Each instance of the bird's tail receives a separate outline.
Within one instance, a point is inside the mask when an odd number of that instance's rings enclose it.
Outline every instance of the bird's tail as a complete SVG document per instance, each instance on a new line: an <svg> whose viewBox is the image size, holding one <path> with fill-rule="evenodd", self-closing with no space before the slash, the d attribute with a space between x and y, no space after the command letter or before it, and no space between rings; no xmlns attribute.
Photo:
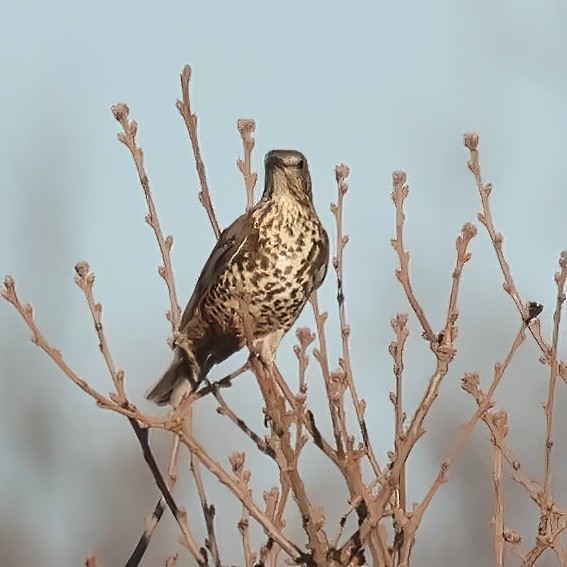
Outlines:
<svg viewBox="0 0 567 567"><path fill-rule="evenodd" d="M180 400L182 396L192 390L192 384L196 383L194 370L187 357L181 349L177 348L173 362L163 375L151 389L146 393L145 397L160 406L166 405L170 403L175 407Z"/></svg>

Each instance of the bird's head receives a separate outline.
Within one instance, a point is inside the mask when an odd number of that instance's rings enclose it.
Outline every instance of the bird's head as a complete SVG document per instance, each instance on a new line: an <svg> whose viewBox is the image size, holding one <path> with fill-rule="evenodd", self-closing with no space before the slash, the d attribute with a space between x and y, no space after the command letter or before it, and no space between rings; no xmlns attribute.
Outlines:
<svg viewBox="0 0 567 567"><path fill-rule="evenodd" d="M307 161L305 157L301 152L294 150L273 150L268 152L265 158L265 196L290 193L297 199L302 202L306 201L311 203L312 199L311 184L311 180Z"/></svg>

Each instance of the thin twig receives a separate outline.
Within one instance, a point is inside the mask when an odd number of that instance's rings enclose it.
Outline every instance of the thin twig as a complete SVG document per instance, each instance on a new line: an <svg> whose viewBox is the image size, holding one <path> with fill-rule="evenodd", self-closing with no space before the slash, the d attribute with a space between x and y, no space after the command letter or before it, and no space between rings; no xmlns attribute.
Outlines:
<svg viewBox="0 0 567 567"><path fill-rule="evenodd" d="M447 459L451 462L456 458L465 442L469 438L477 423L492 406L494 394L517 351L525 339L525 333L526 327L523 322L520 328L503 363L495 362L493 379L486 394L482 393L479 387L479 376L475 373L466 373L462 381L462 385L463 389L475 397L478 407L474 414L468 422L461 427L460 433L457 439L453 444L452 448L448 455Z"/></svg>
<svg viewBox="0 0 567 567"><path fill-rule="evenodd" d="M137 567L140 563L149 545L152 535L160 521L166 506L165 498L162 496L157 502L151 515L146 521L146 527L135 548L125 564L125 567ZM166 480L167 487L171 491L177 479L177 464L179 453L180 442L177 436L173 436L173 445L171 453L170 462L168 469L168 477ZM137 421L130 421L131 425L133 423L137 425Z"/></svg>
<svg viewBox="0 0 567 567"><path fill-rule="evenodd" d="M304 427L310 431L314 440L315 436L311 426L312 422L305 419L307 412L305 405L307 398L307 383L305 374L309 363L309 358L307 354L307 348L316 338L309 328L300 328L295 332L299 343L292 348L298 359L299 366L298 370L299 388L297 395L293 395L275 364L273 368L280 390L294 409L296 428L294 454L299 455L305 443ZM281 489L278 493L275 506L271 510L274 523L283 530L286 524L284 517L285 510L291 494L291 487L286 478L281 481ZM276 567L281 549L276 545L272 545L269 554L270 567ZM316 443L327 456L336 459L336 455L320 436Z"/></svg>
<svg viewBox="0 0 567 567"><path fill-rule="evenodd" d="M192 534L189 527L185 524L169 491L171 487L167 487L156 463L148 443L147 430L143 430L135 419L129 419L130 423L133 428L140 443L146 461L163 495L155 506L151 522L146 528L137 545L126 564L132 567L140 562L148 546L153 531L151 523L155 526L161 518L166 503L178 521L186 539L187 546L200 565L206 563ZM127 401L124 388L124 371L116 369L104 332L102 320L102 304L95 302L93 289L95 278L87 262L80 262L75 267L76 275L75 280L77 284L83 291L87 300L99 341L99 346L109 370L117 392L115 401L127 406Z"/></svg>
<svg viewBox="0 0 567 567"><path fill-rule="evenodd" d="M75 281L84 293L92 316L95 329L99 342L99 347L103 356L116 390L116 397L115 401L122 404L126 402L126 396L124 388L124 372L116 368L104 333L102 319L102 305L94 300L93 287L95 279L95 274L91 272L88 262L78 262L75 267L76 274Z"/></svg>
<svg viewBox="0 0 567 567"><path fill-rule="evenodd" d="M243 489L238 480L232 476L216 461L207 453L202 445L198 442L194 436L186 431L182 430L177 432L182 443L186 445L191 452L195 454L198 458L209 471L238 498L249 511L252 517L256 519L268 533L294 561L301 562L305 560L305 555L301 550L285 537L273 522L260 509L247 491ZM171 424L168 428L174 429L175 425Z"/></svg>
<svg viewBox="0 0 567 567"><path fill-rule="evenodd" d="M281 374L276 364L273 364L272 371L276 382L280 390L290 405L295 408L295 411L301 420L302 425L307 429L312 437L315 444L335 465L339 466L339 459L336 451L322 435L315 422L314 416L310 410L304 410L298 406L296 398L291 391L285 380Z"/></svg>
<svg viewBox="0 0 567 567"><path fill-rule="evenodd" d="M298 464L299 452L292 446L289 425L289 421L285 407L285 398L275 386L276 382L272 365L263 365L257 357L251 357L252 368L257 378L266 406L266 416L271 425L271 437L269 441L275 452L275 458L280 470L280 478L282 486L289 485L301 514L303 526L308 538L309 546L313 554L313 560L316 565L325 563L329 547L329 543L323 529L324 519L323 511L312 504L309 498L302 478L298 470ZM305 438L298 449L301 450L306 442Z"/></svg>
<svg viewBox="0 0 567 567"><path fill-rule="evenodd" d="M143 149L137 145L136 138L138 126L136 122L130 119L128 106L122 102L111 107L115 118L122 126L124 132L118 133L118 140L128 148L132 155L141 185L143 189L148 209L145 219L154 232L164 264L158 267L158 272L166 283L169 295L170 309L167 314L167 319L170 321L173 333L177 330L181 316L181 310L178 302L171 262L171 250L174 238L170 235L164 238L157 214L148 177L145 170Z"/></svg>
<svg viewBox="0 0 567 567"><path fill-rule="evenodd" d="M249 522L250 514L247 508L243 505L241 518L237 526L242 538L243 550L245 562L245 567L253 567L256 561L256 554L252 552L250 543ZM245 454L242 452L234 452L228 457L234 474L239 480L244 490L248 490L249 494L252 494L249 485L251 477L250 471L244 467L245 461Z"/></svg>
<svg viewBox="0 0 567 567"><path fill-rule="evenodd" d="M186 546L194 557L199 565L208 565L207 558L206 558L197 544L187 522L187 513L178 507L173 498L169 488L160 471L149 445L148 432L148 428L141 426L136 419L130 419L130 423L134 430L142 448L144 458L149 467L161 493L178 524L184 536Z"/></svg>
<svg viewBox="0 0 567 567"><path fill-rule="evenodd" d="M479 138L477 134L473 133L466 133L464 136L464 144L470 152L470 159L467 165L475 178L481 199L483 212L477 215L478 219L487 230L494 247L504 278L504 289L511 297L523 318L522 319L526 320L527 314L524 305L515 286L511 273L510 267L505 257L503 250L503 238L502 234L496 231L492 218L490 207L489 197L492 190L492 184L483 182L480 167L478 149Z"/></svg>
<svg viewBox="0 0 567 567"><path fill-rule="evenodd" d="M320 312L318 302L317 294L315 291L311 296L310 300L312 305L316 324L319 348L314 349L313 354L320 366L323 376L330 412L337 453L344 453L346 443L345 434L341 427L339 412L336 406L333 402L333 393L331 389L331 374L328 357L327 345L325 327L325 323L328 316L328 312Z"/></svg>
<svg viewBox="0 0 567 567"><path fill-rule="evenodd" d="M214 505L208 503L208 501L201 473L200 462L194 453L190 454L190 469L194 479L205 523L207 534L205 545L210 552L213 560L216 567L221 567L220 553L215 530L214 521L216 510ZM186 418L184 421L186 430L192 432L193 416L193 410L192 406L188 406Z"/></svg>
<svg viewBox="0 0 567 567"><path fill-rule="evenodd" d="M165 499L162 496L157 503L151 516L147 521L145 529L137 544L125 564L125 567L138 567L142 560L148 548L153 533L161 518L166 507Z"/></svg>
<svg viewBox="0 0 567 567"><path fill-rule="evenodd" d="M535 544L528 552L523 553L523 566L529 566L534 565L538 558L549 548L556 549L556 540L567 526L567 516L566 511L559 509L554 502L546 499L540 484L532 480L522 471L520 462L514 456L505 441L502 423L507 423L507 416L504 411L484 414L483 420L490 430L492 435L491 440L514 471L513 478L528 491L531 498L541 510L541 517L547 526L541 526L541 520ZM544 534L540 528L547 527L548 531ZM504 538L508 541L505 529Z"/></svg>
<svg viewBox="0 0 567 567"><path fill-rule="evenodd" d="M470 153L469 168L475 178L482 205L482 212L477 215L480 222L486 228L497 257L504 279L503 289L511 297L519 312L524 322L531 322L532 318L527 307L522 300L511 275L511 270L503 252L503 235L496 230L492 217L490 206L490 195L492 191L492 184L483 182L478 150L479 142L479 136L475 133L465 133L464 138L464 143ZM551 364L550 357L551 348L542 337L537 320L535 320L536 325L529 324L528 328L532 336L538 345L547 364ZM559 366L562 371L561 377L567 381L567 365L560 362Z"/></svg>
<svg viewBox="0 0 567 567"><path fill-rule="evenodd" d="M266 442L266 440L251 429L242 418L241 418L231 409L218 390L214 390L213 394L219 405L217 409L218 413L227 417L243 432L254 442L260 451L273 458L273 452Z"/></svg>
<svg viewBox="0 0 567 567"><path fill-rule="evenodd" d="M542 489L542 485L529 477L523 470L521 463L506 444L500 424L508 418L504 412L487 412L482 415L482 420L488 427L491 433L491 442L496 446L512 469L514 480L525 489L535 504L542 510L547 510L549 522L553 530L551 534L544 537L540 535L536 538L536 545L526 556L530 557L526 564L533 564L535 556L539 556L546 548L554 544L554 540L560 532L567 528L567 511L559 508L555 502L546 500ZM483 399L484 395L479 389L477 402Z"/></svg>
<svg viewBox="0 0 567 567"><path fill-rule="evenodd" d="M237 165L244 177L247 200L246 211L250 210L254 204L254 191L258 176L257 173L252 171L251 157L252 151L255 145L255 139L254 137L256 125L254 120L250 119L239 119L237 122L237 127L243 143L244 156L244 160L240 159L237 160Z"/></svg>
<svg viewBox="0 0 567 567"><path fill-rule="evenodd" d="M400 495L398 509L394 511L394 515L396 534L394 541L394 550L397 554L396 560L398 565L407 565L415 542L415 534L421 522L425 511L431 502L435 493L446 480L451 459L443 459L437 478L419 506L415 507L412 514L406 513L405 490L405 459L399 466L399 476L398 483ZM431 342L431 347L438 359L438 366L448 356L449 363L455 353L453 343L457 336L457 328L456 323L458 316L457 301L462 272L464 265L471 257L468 247L472 238L476 235L476 229L471 223L466 223L456 241L456 247L457 253L456 264L452 277L452 283L447 312L447 317L443 333ZM409 435L402 431L396 438L395 453L397 461L400 454L413 447L421 434L421 426L413 431L417 436L412 440L412 429L422 405L420 405L415 415L409 430ZM398 392L402 390L400 383L395 397L396 407L396 431L401 430L400 415L406 418L401 412L401 403L398 407ZM400 281L409 283L408 263L401 265L400 274ZM402 186L402 193L397 195L400 205L396 205L397 215L403 203L404 195ZM436 384L430 383L430 387L440 388L441 379ZM403 244L398 243L401 252L404 253ZM419 418L423 421L428 410ZM429 390L436 398L437 394L434 390ZM403 215L401 219L402 227L404 220ZM432 404L435 398L429 398ZM396 332L397 336L404 330ZM398 354L397 347L394 354ZM448 365L443 372L447 372ZM394 366L399 367L400 362Z"/></svg>
<svg viewBox="0 0 567 567"><path fill-rule="evenodd" d="M250 367L249 363L245 362L241 367L220 379L213 382L206 382L195 394L195 399L200 399L212 393L216 392L220 389L231 387L233 380L251 368Z"/></svg>
<svg viewBox="0 0 567 567"><path fill-rule="evenodd" d="M171 259L171 250L173 243L172 236L163 237L148 179L144 166L143 150L136 144L137 126L136 121L130 120L128 106L120 103L112 108L114 116L122 126L124 132L118 135L119 140L129 149L132 155L145 196L149 211L146 217L146 221L153 229L164 264L158 267L158 272L165 282L168 289L170 301L170 309L166 315L171 324L173 334L172 343L180 323L181 313L177 298ZM165 499L161 498L156 504L149 523L140 539L136 549L140 549L141 542L147 540L146 547L157 524L161 518L160 508L162 511ZM172 461L175 457L176 450L172 455Z"/></svg>
<svg viewBox="0 0 567 567"><path fill-rule="evenodd" d="M358 539L365 544L375 533L375 529L389 501L395 486L395 479L399 478L400 472L416 442L424 434L423 423L439 393L442 381L448 371L449 365L454 355L454 348L440 344L436 352L437 360L437 367L429 381L427 389L415 413L407 430L405 438L400 444L391 464L385 480L370 506L371 513L343 547L350 545L352 541Z"/></svg>
<svg viewBox="0 0 567 567"><path fill-rule="evenodd" d="M278 504L280 500L280 492L277 487L273 487L263 492L263 497L265 504L265 513L276 525L276 516ZM277 567L277 556L279 552L279 548L270 537L268 540L260 549L260 564L264 565L268 564L271 567Z"/></svg>
<svg viewBox="0 0 567 567"><path fill-rule="evenodd" d="M360 523L366 520L371 509L370 504L371 499L370 492L363 480L359 457L368 453L354 450L352 435L348 437L343 399L347 384L343 367L332 373L329 367L325 328L325 323L328 313L319 311L317 294L313 293L310 300L312 305L316 323L319 346L312 353L319 363L323 375L330 412L334 436L336 445L337 465L346 482L355 509ZM343 546L339 553L341 558L350 557L353 553L356 557L362 546L358 540L353 539ZM377 564L377 547L384 543L372 534L372 541L371 550L375 563Z"/></svg>
<svg viewBox="0 0 567 567"><path fill-rule="evenodd" d="M403 242L403 229L405 218L403 211L403 204L409 192L404 172L398 171L393 173L393 189L392 198L396 211L396 238L391 241L400 259L400 268L396 270L396 275L405 291L407 298L423 329L425 337L429 339L431 348L437 359L436 369L429 381L428 387L407 428L397 445L385 480L371 505L373 512L364 522L351 538L358 537L364 542L373 537L376 527L390 500L392 493L402 479L406 461L413 448L424 432L423 423L439 393L440 387L456 352L453 342L456 336L457 302L459 284L463 266L470 258L467 248L476 231L472 225L466 224L456 242L457 255L456 266L453 275L453 283L449 300L448 315L444 332L437 336L433 332L418 301L413 293L409 272L409 253L405 250ZM414 511L409 522L403 509L399 509L395 521L397 526L403 530L406 539L397 548L399 561L405 561L409 556L414 539L414 533L422 517ZM444 462L432 491L436 490L446 477L446 465ZM421 503L424 511L431 499L432 493Z"/></svg>
<svg viewBox="0 0 567 567"><path fill-rule="evenodd" d="M391 325L397 339L390 344L389 350L394 362L394 374L396 382L396 386L395 393L390 394L390 399L394 405L395 413L395 428L394 447L397 451L398 444L403 440L405 415L403 408L403 396L402 379L404 367L403 356L406 341L409 335L408 318L407 314L398 314L395 318L391 320ZM399 476L396 480L397 488L396 506L406 511L406 489L405 464L400 470Z"/></svg>
<svg viewBox="0 0 567 567"><path fill-rule="evenodd" d="M493 530L496 558L496 567L504 567L505 561L504 517L504 504L502 478L502 454L498 447L494 445L493 452L493 474L494 494L495 502L494 507ZM506 414L502 414L503 418L495 424L500 430L503 438L506 437L508 430L507 418Z"/></svg>
<svg viewBox="0 0 567 567"><path fill-rule="evenodd" d="M465 264L469 261L472 256L468 249L470 243L477 233L476 227L470 223L465 223L462 228L460 234L456 240L456 247L457 255L455 268L452 275L452 283L447 313L447 317L443 337L446 342L452 343L456 336L456 323L458 316L458 310L457 306L459 289L463 269Z"/></svg>
<svg viewBox="0 0 567 567"><path fill-rule="evenodd" d="M366 405L365 401L360 399L357 392L353 375L349 343L350 329L346 317L344 289L344 251L349 239L348 235L343 234L343 224L344 198L349 188L347 180L350 171L347 165L342 164L335 167L335 175L337 186L337 203L331 205L331 211L335 217L337 233L336 254L333 260L333 265L337 278L337 297L340 327L341 331L343 368L360 429L367 457L377 478L382 474L370 440L364 414Z"/></svg>
<svg viewBox="0 0 567 567"><path fill-rule="evenodd" d="M189 86L192 71L189 65L186 64L180 77L182 92L182 100L177 100L176 106L183 118L186 126L191 143L197 171L199 178L201 189L198 195L200 201L205 209L217 240L220 235L220 229L212 203L209 190L204 162L202 158L198 137L198 116L192 112L191 105Z"/></svg>
<svg viewBox="0 0 567 567"><path fill-rule="evenodd" d="M298 340L298 344L293 347L294 352L298 360L298 372L299 392L297 397L301 397L301 402L304 402L307 394L308 388L306 377L306 371L309 364L309 357L307 353L307 349L315 340L315 335L308 327L304 327L297 329L296 336Z"/></svg>
<svg viewBox="0 0 567 567"><path fill-rule="evenodd" d="M551 460L551 456L553 445L553 413L559 365L557 356L562 307L565 301L565 284L567 277L567 251L562 251L559 261L560 271L555 274L555 280L557 288L557 298L556 305L553 317L553 323L550 370L547 401L544 406L546 419L546 432L543 485L544 496L547 501L553 501L551 477L552 469ZM540 526L544 534L548 534L548 526ZM542 510L544 517L546 516L545 510Z"/></svg>
<svg viewBox="0 0 567 567"><path fill-rule="evenodd" d="M409 275L409 253L404 249L403 230L405 215L403 211L404 202L409 193L409 188L406 173L402 171L396 171L392 173L393 186L392 199L394 203L396 211L396 237L390 241L399 258L400 266L395 272L397 278L402 285L408 300L423 329L424 336L429 342L433 342L436 338L434 333L421 306L414 293Z"/></svg>
<svg viewBox="0 0 567 567"><path fill-rule="evenodd" d="M329 544L324 528L324 513L322 509L313 505L309 498L302 478L298 469L299 456L307 441L307 436L302 436L296 447L293 446L290 428L292 420L287 409L287 399L279 380L279 371L274 363L277 346L282 335L277 332L262 339L259 343L254 339L249 297L243 292L240 304L240 313L242 329L250 354L249 361L265 403L265 424L270 426L270 435L265 439L274 452L274 459L279 469L282 490L291 490L302 518L302 526L307 536L309 549L312 555L312 561L315 565L324 564L329 548Z"/></svg>
<svg viewBox="0 0 567 567"><path fill-rule="evenodd" d="M101 394L93 388L77 374L71 369L62 356L60 351L50 345L36 325L33 314L33 307L29 304L25 304L21 302L17 294L14 277L7 275L4 281L4 287L0 291L1 296L12 304L21 316L32 333L31 341L47 354L60 369L69 378L83 391L96 401L98 405L104 408L122 412L129 416L134 414L135 410L133 406L127 408L121 406L121 404Z"/></svg>

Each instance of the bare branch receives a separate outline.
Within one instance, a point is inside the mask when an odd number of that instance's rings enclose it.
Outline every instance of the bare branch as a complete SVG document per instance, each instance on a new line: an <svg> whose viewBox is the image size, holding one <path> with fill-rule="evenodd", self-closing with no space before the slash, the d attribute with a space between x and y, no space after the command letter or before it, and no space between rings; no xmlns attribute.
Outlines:
<svg viewBox="0 0 567 567"><path fill-rule="evenodd" d="M143 189L148 209L145 219L154 232L164 264L158 267L158 272L166 283L168 289L170 304L170 309L166 315L171 324L173 333L178 329L181 313L177 297L171 262L171 249L173 245L173 238L170 234L164 238L156 211L149 180L145 170L143 149L137 145L136 138L138 127L136 122L130 119L130 112L128 107L125 103L120 103L111 107L115 118L122 126L123 132L118 134L118 140L128 148L132 155L139 179Z"/></svg>
<svg viewBox="0 0 567 567"><path fill-rule="evenodd" d="M466 223L461 230L461 234L457 237L456 244L457 255L456 260L456 265L452 277L452 285L450 295L446 322L444 332L447 341L452 343L456 336L456 328L455 324L458 316L457 302L460 282L464 265L469 261L472 255L468 250L469 243L477 233L476 227L470 223Z"/></svg>
<svg viewBox="0 0 567 567"><path fill-rule="evenodd" d="M490 206L490 195L493 188L491 184L483 182L479 159L478 147L479 143L479 136L475 133L465 133L464 138L464 143L470 153L469 168L474 175L481 199L482 207L482 212L478 214L478 219L487 230L498 260L504 279L503 289L511 297L524 321L530 323L533 318L533 313L528 308L537 302L529 302L525 305L521 298L513 280L510 267L503 252L503 235L496 231L492 217ZM550 348L541 335L539 326L530 324L528 329L541 350L546 364L551 364L550 357ZM560 363L560 369L566 371L561 373L562 379L567 380L567 367L564 363Z"/></svg>
<svg viewBox="0 0 567 567"><path fill-rule="evenodd" d="M407 179L406 173L402 171L396 171L392 174L393 186L392 199L394 203L396 211L396 238L392 239L391 243L397 254L400 262L400 266L395 273L397 278L401 283L407 298L422 327L425 338L430 342L434 341L436 337L430 325L422 308L413 291L409 273L409 265L410 257L408 252L404 249L403 232L405 217L403 210L404 203L409 193L409 185L406 183Z"/></svg>
<svg viewBox="0 0 567 567"><path fill-rule="evenodd" d="M374 472L377 477L381 476L381 471L368 435L368 430L364 415L366 406L365 401L359 398L354 380L350 355L350 348L349 344L350 328L347 322L346 315L344 289L344 251L349 239L348 235L343 234L343 222L344 198L349 188L347 178L350 172L348 166L342 164L335 167L335 176L337 184L337 203L331 205L331 210L335 217L337 233L336 254L333 260L333 265L337 278L337 297L342 344L342 360L339 361L339 365L343 370L361 432L365 451Z"/></svg>
<svg viewBox="0 0 567 567"><path fill-rule="evenodd" d="M242 139L244 152L244 160L240 159L237 160L237 165L244 177L247 199L246 211L250 209L254 206L254 191L258 176L256 172L252 172L251 155L256 142L254 137L256 125L254 120L250 119L239 119L237 122L237 127Z"/></svg>
<svg viewBox="0 0 567 567"><path fill-rule="evenodd" d="M271 426L271 436L268 441L273 448L276 461L280 470L280 476L283 486L289 485L301 514L303 526L308 538L309 546L313 554L313 560L316 565L325 564L329 547L329 543L323 527L325 519L322 509L313 506L307 494L303 480L298 470L298 464L299 452L292 447L289 426L289 421L285 405L285 397L274 387L277 382L273 370L273 364L265 365L256 357L250 357L251 364L258 381L266 406L266 416ZM304 441L300 447L304 446Z"/></svg>
<svg viewBox="0 0 567 567"><path fill-rule="evenodd" d="M341 424L339 412L336 403L333 403L334 397L331 386L332 382L331 374L328 357L325 327L325 323L329 313L319 311L317 294L315 291L310 298L314 314L316 324L319 347L313 351L313 355L319 363L323 376L328 401L336 447L339 453L344 453L346 442Z"/></svg>
<svg viewBox="0 0 567 567"><path fill-rule="evenodd" d="M33 309L29 304L23 305L17 295L13 278L6 276L5 287L1 291L2 296L13 304L33 333L32 340L39 348L43 350L68 377L87 394L96 400L97 404L102 407L122 414L130 418L131 422L142 445L144 456L149 465L153 459L154 468L150 467L168 505L172 510L183 532L189 548L197 552L196 558L199 563L201 558L198 547L192 545L192 537L185 520L184 513L179 510L170 495L147 443L147 430L138 426L136 420L142 421L146 427L155 426L159 424L163 427L164 423L141 415L135 406L123 398L118 402L112 394L107 398L89 386L87 382L78 376L65 362L60 352L49 344L37 327L33 318ZM89 277L88 265L81 264L78 273L79 278L85 278L81 282L88 288L94 282L94 277ZM100 310L96 309L92 299L94 313L100 315Z"/></svg>
<svg viewBox="0 0 567 567"><path fill-rule="evenodd" d="M553 500L551 480L552 467L551 464L551 456L553 445L553 416L557 379L559 373L558 346L562 307L565 301L565 284L567 277L567 251L562 251L559 261L560 271L555 274L555 280L557 288L557 299L553 319L552 345L550 355L550 373L547 402L544 406L546 418L546 431L543 486L544 497L548 502ZM543 533L548 534L549 528L549 520L544 509L543 511L545 526L542 526Z"/></svg>
<svg viewBox="0 0 567 567"><path fill-rule="evenodd" d="M409 335L408 322L408 318L406 314L398 314L395 318L391 320L391 325L397 339L391 343L389 347L389 351L394 361L394 373L396 381L396 386L395 393L390 393L390 399L394 405L395 413L395 430L394 447L397 452L399 444L403 441L404 431L405 414L403 410L403 396L402 379L404 366L403 359L404 350L406 341ZM400 470L399 476L396 480L397 488L396 506L406 511L406 489L405 464Z"/></svg>
<svg viewBox="0 0 567 567"><path fill-rule="evenodd" d="M493 450L493 479L495 499L493 523L493 530L497 567L504 567L505 561L504 517L504 505L502 479L502 454L496 445ZM501 418L495 424L499 429L503 438L508 434L507 414L501 414Z"/></svg>
<svg viewBox="0 0 567 567"><path fill-rule="evenodd" d="M120 404L126 403L126 396L124 388L124 371L116 369L103 329L102 316L102 305L94 300L93 287L95 279L95 274L91 272L88 262L78 262L75 267L76 274L75 281L79 287L83 290L93 319L94 325L99 341L99 347L103 356L115 387L116 391L116 397L115 401Z"/></svg>
<svg viewBox="0 0 567 567"><path fill-rule="evenodd" d="M232 493L236 496L249 511L251 516L257 520L272 538L292 559L298 562L303 561L304 553L284 536L273 522L257 505L251 497L248 491L244 490L238 480L232 476L217 462L210 456L192 434L179 428L175 423L170 423L166 428L172 430L176 429L180 439L188 448L219 481L230 489Z"/></svg>
<svg viewBox="0 0 567 567"><path fill-rule="evenodd" d="M210 552L213 560L216 567L221 567L220 553L216 534L214 522L216 512L215 505L209 504L202 478L200 463L197 457L191 452L190 463L191 472L194 478L207 532L207 536L205 544L207 548ZM186 428L192 429L192 407L189 405L186 422Z"/></svg>
<svg viewBox="0 0 567 567"><path fill-rule="evenodd" d="M33 313L33 307L29 304L25 304L21 302L17 294L14 280L12 276L6 275L4 282L4 287L0 291L1 296L12 304L21 316L32 333L31 341L35 344L49 356L53 361L63 372L68 377L82 390L95 400L97 404L104 408L119 411L119 408L123 410L131 413L131 409L121 408L121 404L113 400L111 396L108 398L99 393L69 367L65 361L60 351L49 344L35 323Z"/></svg>
<svg viewBox="0 0 567 567"><path fill-rule="evenodd" d="M198 195L200 201L205 209L217 240L220 235L220 229L212 203L209 190L204 162L203 163L198 137L198 116L192 112L189 87L192 71L189 65L186 64L180 77L182 92L182 100L177 100L176 106L183 118L186 126L191 143L197 171L198 173L201 189Z"/></svg>
<svg viewBox="0 0 567 567"><path fill-rule="evenodd" d="M245 563L245 567L253 567L256 561L256 554L252 552L250 543L249 524L250 515L247 508L243 505L242 516L238 524L238 529L242 538L243 548ZM251 474L244 466L245 462L245 454L241 452L234 452L229 457L233 472L240 482L244 490L248 490L249 494L252 494L249 485Z"/></svg>
<svg viewBox="0 0 567 567"><path fill-rule="evenodd" d="M131 418L130 423L134 430L142 448L144 458L164 499L176 520L184 536L184 543L199 565L207 565L207 559L203 554L196 541L187 522L187 512L178 507L162 474L150 448L148 436L148 428L139 424L137 420Z"/></svg>

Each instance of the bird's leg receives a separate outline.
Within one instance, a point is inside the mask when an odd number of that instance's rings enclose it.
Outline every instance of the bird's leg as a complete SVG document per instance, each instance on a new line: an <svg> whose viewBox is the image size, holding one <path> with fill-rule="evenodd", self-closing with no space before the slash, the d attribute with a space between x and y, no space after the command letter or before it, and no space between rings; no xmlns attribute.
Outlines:
<svg viewBox="0 0 567 567"><path fill-rule="evenodd" d="M182 403L186 401L193 392L194 391L191 384L189 380L182 380L173 390L170 399L170 403L172 407L176 410L181 407ZM184 414L184 411L180 412Z"/></svg>
<svg viewBox="0 0 567 567"><path fill-rule="evenodd" d="M269 366L273 365L275 361L275 356L279 345L285 333L285 330L277 330L260 339L253 340L253 351L257 354L264 365Z"/></svg>

